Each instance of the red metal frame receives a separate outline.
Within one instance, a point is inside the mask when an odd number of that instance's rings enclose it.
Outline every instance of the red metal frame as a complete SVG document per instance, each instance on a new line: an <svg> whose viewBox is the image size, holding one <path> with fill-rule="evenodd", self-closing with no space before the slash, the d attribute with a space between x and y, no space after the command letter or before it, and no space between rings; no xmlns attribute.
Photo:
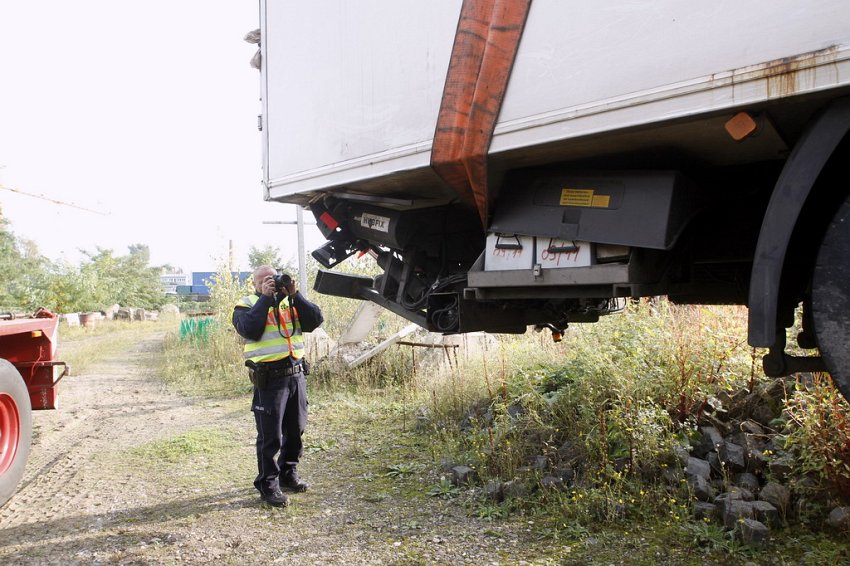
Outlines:
<svg viewBox="0 0 850 566"><path fill-rule="evenodd" d="M0 356L14 365L23 378L29 393L33 410L46 409L56 409L58 401L57 383L68 373L67 364L56 360L58 316L50 311L40 310L31 317L0 320Z"/></svg>

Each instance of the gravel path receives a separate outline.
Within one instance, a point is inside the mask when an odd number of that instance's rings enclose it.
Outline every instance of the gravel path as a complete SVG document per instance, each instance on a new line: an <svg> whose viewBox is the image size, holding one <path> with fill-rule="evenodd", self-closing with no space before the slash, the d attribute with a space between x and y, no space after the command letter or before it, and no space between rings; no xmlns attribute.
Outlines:
<svg viewBox="0 0 850 566"><path fill-rule="evenodd" d="M368 407L365 401L343 396L313 396L306 444L308 449L300 472L312 485L310 492L293 495L289 508L277 509L261 504L251 484L255 471L253 422L247 398L216 402L194 402L167 392L149 368L161 345L162 336L152 336L127 351L96 364L89 373L68 378L61 386L60 410L35 414L35 436L31 458L19 492L0 511L0 564L122 563L127 564L215 563L234 564L481 564L562 563L569 549L554 549L534 539L528 520L490 522L470 517L456 501L427 497L426 492L439 478L424 463L429 461L424 440L404 431L397 413ZM398 473L386 475L393 464Z"/></svg>

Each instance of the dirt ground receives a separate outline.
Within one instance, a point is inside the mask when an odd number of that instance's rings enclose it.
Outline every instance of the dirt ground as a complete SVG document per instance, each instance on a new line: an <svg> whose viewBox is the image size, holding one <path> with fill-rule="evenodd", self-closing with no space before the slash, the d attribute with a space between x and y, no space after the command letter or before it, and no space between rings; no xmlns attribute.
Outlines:
<svg viewBox="0 0 850 566"><path fill-rule="evenodd" d="M310 492L292 495L292 505L282 510L261 503L251 484L256 468L253 445L255 433L248 398L216 402L190 400L168 392L150 368L161 347L162 335L152 336L94 366L89 373L68 378L61 385L60 410L36 413L33 448L26 474L17 494L0 511L0 564L120 563L124 564L193 563L406 564L503 564L563 562L570 548L554 549L535 539L528 520L490 522L470 516L457 503L425 495L439 477L422 464L387 475L387 466L415 460L422 447L401 430L388 430L384 419L347 398L312 399L306 454L300 472L312 483Z"/></svg>

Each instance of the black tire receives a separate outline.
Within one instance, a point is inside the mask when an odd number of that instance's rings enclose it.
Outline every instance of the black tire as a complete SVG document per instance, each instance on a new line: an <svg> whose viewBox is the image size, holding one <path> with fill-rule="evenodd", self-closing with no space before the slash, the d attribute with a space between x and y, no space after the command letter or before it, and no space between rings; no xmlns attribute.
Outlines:
<svg viewBox="0 0 850 566"><path fill-rule="evenodd" d="M850 402L850 197L848 197L838 210L829 225L818 253L812 281L812 311L817 342L829 372L834 382L845 398Z"/></svg>
<svg viewBox="0 0 850 566"><path fill-rule="evenodd" d="M30 450L32 435L32 414L30 400L26 385L16 368L6 360L0 359L0 451L0 468L5 468L0 474L0 506L4 505L15 491L23 475ZM10 430L15 431L16 440L9 435Z"/></svg>

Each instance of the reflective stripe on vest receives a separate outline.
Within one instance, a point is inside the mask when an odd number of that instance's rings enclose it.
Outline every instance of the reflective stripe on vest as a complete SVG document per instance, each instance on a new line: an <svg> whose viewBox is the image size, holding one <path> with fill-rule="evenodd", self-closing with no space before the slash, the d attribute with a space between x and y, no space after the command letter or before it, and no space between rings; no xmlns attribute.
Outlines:
<svg viewBox="0 0 850 566"><path fill-rule="evenodd" d="M285 298L279 305L280 328L274 314L274 307L269 307L264 332L258 341L246 339L243 349L243 357L256 363L276 361L291 356L295 359L300 359L304 353L304 339L298 317L297 309L293 307L294 322L290 318L289 298ZM256 294L242 298L239 306L253 307L259 298Z"/></svg>

